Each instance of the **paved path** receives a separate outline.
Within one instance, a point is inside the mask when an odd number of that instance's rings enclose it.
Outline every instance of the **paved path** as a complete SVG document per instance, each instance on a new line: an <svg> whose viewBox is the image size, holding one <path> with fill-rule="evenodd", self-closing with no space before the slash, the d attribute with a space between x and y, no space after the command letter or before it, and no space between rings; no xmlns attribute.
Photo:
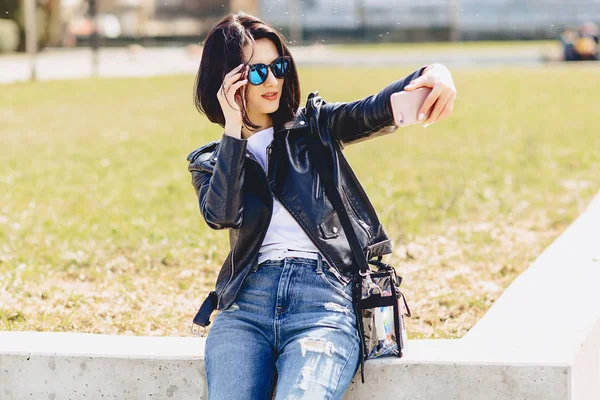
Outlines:
<svg viewBox="0 0 600 400"><path fill-rule="evenodd" d="M291 50L298 65L307 66L313 65L352 66L370 65L379 66L386 65L417 66L434 62L439 62L453 68L480 66L523 65L538 65L542 63L542 52L534 48L512 49L480 49L468 52L464 49L427 51L410 50L401 52L363 51L336 51L326 46L293 46ZM118 76L148 76L165 74L192 73L197 71L200 58L198 52L190 52L186 46L177 47L147 48L136 52L130 51L126 48L106 48L99 51L98 75L103 77ZM91 51L85 47L73 49L49 49L39 54L36 63L38 80L78 78L92 76L92 62ZM23 54L0 56L0 83L10 83L29 79L31 70L30 58Z"/></svg>

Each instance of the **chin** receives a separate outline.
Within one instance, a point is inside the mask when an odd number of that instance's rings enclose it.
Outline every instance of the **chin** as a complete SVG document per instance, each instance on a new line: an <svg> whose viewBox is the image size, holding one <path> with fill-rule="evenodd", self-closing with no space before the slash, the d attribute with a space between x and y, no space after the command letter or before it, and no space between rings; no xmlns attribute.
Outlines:
<svg viewBox="0 0 600 400"><path fill-rule="evenodd" d="M278 110L279 106L279 102L275 103L277 104L271 104L264 107L263 108L262 112L266 114L269 114L274 112Z"/></svg>

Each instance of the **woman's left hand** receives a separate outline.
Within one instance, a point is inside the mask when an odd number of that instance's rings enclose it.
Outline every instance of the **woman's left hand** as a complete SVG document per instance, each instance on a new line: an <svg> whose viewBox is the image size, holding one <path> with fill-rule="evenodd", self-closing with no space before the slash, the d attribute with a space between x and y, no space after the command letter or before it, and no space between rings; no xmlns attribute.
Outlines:
<svg viewBox="0 0 600 400"><path fill-rule="evenodd" d="M426 121L422 121L424 129L431 124L441 121L448 117L452 112L457 92L450 71L442 64L435 63L430 65L426 68L421 76L411 81L409 85L405 86L403 90L410 91L423 87L428 87L432 89L419 111L418 116L425 114L433 105L434 107L429 117Z"/></svg>

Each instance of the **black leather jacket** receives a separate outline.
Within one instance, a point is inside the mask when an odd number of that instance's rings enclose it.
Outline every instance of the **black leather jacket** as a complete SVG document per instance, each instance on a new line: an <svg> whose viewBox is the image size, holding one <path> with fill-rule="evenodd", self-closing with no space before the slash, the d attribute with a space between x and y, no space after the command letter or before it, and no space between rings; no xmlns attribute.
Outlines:
<svg viewBox="0 0 600 400"><path fill-rule="evenodd" d="M310 93L305 107L299 108L294 119L275 131L273 141L268 148L268 177L253 155L246 149L247 141L226 135L191 152L187 158L201 213L208 225L214 229L229 228L230 250L219 272L215 288L204 301L193 323L206 327L211 313L216 308L220 310L227 308L233 301L251 267L256 261L271 218L274 195L298 222L329 263L337 269L340 279L347 283L352 279L352 253L336 213L325 195L307 147L306 135L317 135L330 152L334 178L338 185L360 242L366 254L374 256L392 253L392 244L379 220L371 203L341 151L346 145L394 132L398 129L393 120L390 99L392 93L401 91L411 81L421 75L425 66L388 86L376 94L357 101L328 103L319 96L317 91Z"/></svg>

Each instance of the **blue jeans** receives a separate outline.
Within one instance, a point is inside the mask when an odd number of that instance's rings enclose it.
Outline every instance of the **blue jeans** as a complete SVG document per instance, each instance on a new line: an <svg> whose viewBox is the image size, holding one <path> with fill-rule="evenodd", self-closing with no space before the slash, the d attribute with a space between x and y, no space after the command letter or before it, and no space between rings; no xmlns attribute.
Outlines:
<svg viewBox="0 0 600 400"><path fill-rule="evenodd" d="M252 267L233 303L217 314L208 333L205 350L205 362L209 400L252 399L322 399L341 399L356 373L359 366L360 342L351 298L352 282L344 285L329 268L326 261L295 257L288 257L281 260L268 260Z"/></svg>

